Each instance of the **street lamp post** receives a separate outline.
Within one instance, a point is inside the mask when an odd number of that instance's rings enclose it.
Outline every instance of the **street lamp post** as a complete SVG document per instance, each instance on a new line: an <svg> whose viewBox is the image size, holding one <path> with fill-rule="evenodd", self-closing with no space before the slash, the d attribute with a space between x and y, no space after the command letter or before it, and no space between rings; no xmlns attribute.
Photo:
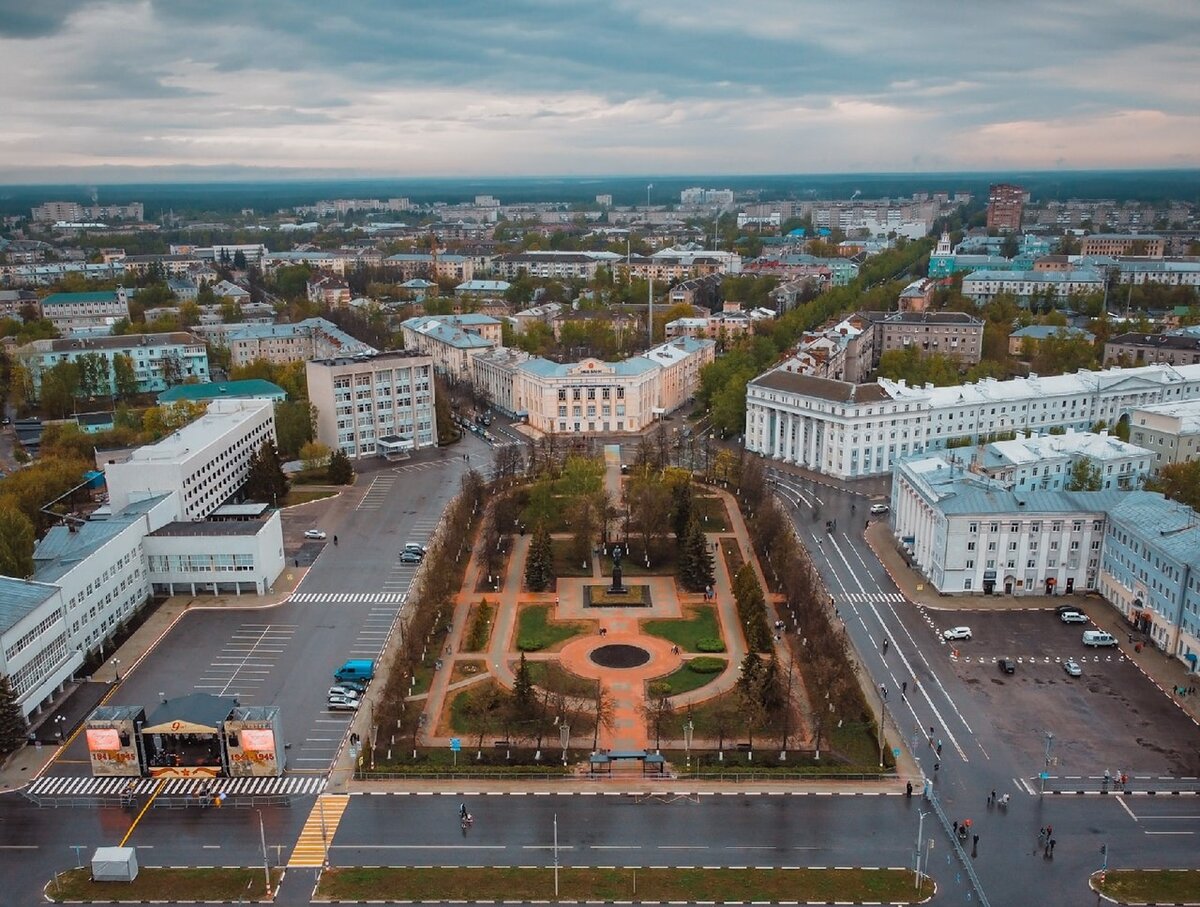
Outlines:
<svg viewBox="0 0 1200 907"><path fill-rule="evenodd" d="M690 747L692 740L694 728L694 724L690 716L683 728L684 732L685 748L686 766L690 771Z"/></svg>
<svg viewBox="0 0 1200 907"><path fill-rule="evenodd" d="M924 812L919 812L919 818L918 831L915 849L915 871L916 875L915 884L916 891L920 889L922 876L921 869L922 846L923 834L923 821L927 814Z"/></svg>
<svg viewBox="0 0 1200 907"><path fill-rule="evenodd" d="M258 815L260 830L260 840L262 851L264 873L265 891L268 898L272 897L272 890L268 854L265 841L265 832L262 813L260 809L256 809Z"/></svg>
<svg viewBox="0 0 1200 907"><path fill-rule="evenodd" d="M64 727L67 720L64 716L60 714L53 719L56 737L60 743L64 741L65 737L64 731Z"/></svg>
<svg viewBox="0 0 1200 907"><path fill-rule="evenodd" d="M1039 774L1039 796L1044 795L1045 781L1050 763L1050 753L1054 735L1047 731L1045 737L1044 765L1043 769Z"/></svg>
<svg viewBox="0 0 1200 907"><path fill-rule="evenodd" d="M879 743L879 767L883 769L884 763L884 729L886 721L886 717L884 693L884 688L881 684L880 689L880 718L878 731Z"/></svg>

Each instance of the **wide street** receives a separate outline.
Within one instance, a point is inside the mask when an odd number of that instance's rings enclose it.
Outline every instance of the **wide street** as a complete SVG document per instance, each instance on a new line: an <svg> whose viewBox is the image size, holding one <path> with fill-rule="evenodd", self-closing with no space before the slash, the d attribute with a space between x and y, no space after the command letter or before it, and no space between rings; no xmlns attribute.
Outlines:
<svg viewBox="0 0 1200 907"><path fill-rule="evenodd" d="M436 793L354 793L328 839L330 865L551 865L556 816L562 865L691 866L912 866L921 812L929 870L940 887L935 903L971 903L976 897L960 859L970 860L991 903L1090 903L1085 878L1101 865L1100 845L1108 844L1110 866L1194 866L1200 807L1186 769L1190 740L1182 727L1179 746L1138 749L1103 728L1090 736L1064 723L1072 713L1103 721L1105 696L1118 695L1149 724L1178 718L1119 657L1079 652L1051 612L945 613L908 601L863 536L870 503L886 496L855 494L781 470L768 470L774 492L784 501L827 584L856 651L888 711L889 737L910 747L917 766L932 781L947 822L970 818L980 838L976 857L955 852L928 801L896 792L816 791L782 783L753 790L703 790L663 781L659 794L631 794L598 784L483 789L466 783ZM345 657L377 655L413 576L395 557L405 542L428 540L467 467L487 468L484 443L471 436L454 453L419 457L406 464L370 467L350 494L289 512L284 521L290 559L313 564L289 601L275 608L192 612L122 684L114 701L147 703L199 689L283 707L290 772L320 779L344 742L348 718L322 708L330 670ZM51 872L73 866L97 846L121 841L137 812L112 807L38 808L18 794L0 798L0 863L13 903L34 903ZM258 865L262 860L257 809L147 809L129 839L143 865ZM286 864L314 801L305 793L286 806L261 808L269 862ZM290 868L279 903L308 904L313 872ZM939 630L961 622L973 624L976 637L954 659ZM1105 767L1129 771L1131 794L1101 794ZM1060 654L1085 660L1087 685L1069 685L1057 660ZM78 742L49 776L86 774ZM1056 734L1045 796L1038 796L1046 730ZM1038 845L1038 829L1053 824L1057 847L1051 860ZM1018 675L1000 677L995 657L1022 654ZM464 834L456 819L459 802L467 803L477 822ZM1012 795L1008 810L987 807L990 790ZM306 527L326 530L325 542L302 541Z"/></svg>

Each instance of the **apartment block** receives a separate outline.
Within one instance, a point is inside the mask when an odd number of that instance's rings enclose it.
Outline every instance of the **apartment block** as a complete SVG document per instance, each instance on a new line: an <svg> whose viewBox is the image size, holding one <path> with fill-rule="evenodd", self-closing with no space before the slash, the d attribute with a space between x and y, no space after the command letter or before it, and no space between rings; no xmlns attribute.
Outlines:
<svg viewBox="0 0 1200 907"><path fill-rule="evenodd" d="M994 229L1004 232L1020 231L1024 206L1027 200L1027 193L1021 187L1009 184L992 184L989 189L986 225L989 230Z"/></svg>
<svg viewBox="0 0 1200 907"><path fill-rule="evenodd" d="M1081 256L1124 256L1159 259L1163 258L1165 250L1165 242L1162 236L1147 234L1127 234L1101 233L1083 237L1081 244Z"/></svg>
<svg viewBox="0 0 1200 907"><path fill-rule="evenodd" d="M115 291L56 293L44 298L41 303L43 316L49 320L63 336L77 335L110 334L115 323L130 316L127 294L123 288Z"/></svg>
<svg viewBox="0 0 1200 907"><path fill-rule="evenodd" d="M460 380L471 380L471 359L481 353L499 346L501 342L501 321L478 313L446 316L419 316L405 320L400 326L405 348L430 356L437 371Z"/></svg>
<svg viewBox="0 0 1200 907"><path fill-rule="evenodd" d="M1131 443L1150 450L1153 458L1152 468L1155 472L1164 465L1191 461L1200 457L1200 400L1185 401L1148 405L1134 408L1129 419Z"/></svg>
<svg viewBox="0 0 1200 907"><path fill-rule="evenodd" d="M168 332L152 334L86 337L75 339L37 340L17 349L16 355L26 366L33 382L35 395L40 395L42 374L60 362L76 362L84 355L100 355L107 364L107 384L104 392L111 395L116 393L114 360L119 356L127 357L134 370L139 392L158 392L191 379L206 383L209 379L209 365L206 345L201 338L186 332Z"/></svg>
<svg viewBox="0 0 1200 907"><path fill-rule="evenodd" d="M292 324L267 324L247 325L225 334L225 341L230 351L231 366L237 368L261 359L276 364L340 356L370 355L376 352L372 347L354 338L326 319L315 317Z"/></svg>

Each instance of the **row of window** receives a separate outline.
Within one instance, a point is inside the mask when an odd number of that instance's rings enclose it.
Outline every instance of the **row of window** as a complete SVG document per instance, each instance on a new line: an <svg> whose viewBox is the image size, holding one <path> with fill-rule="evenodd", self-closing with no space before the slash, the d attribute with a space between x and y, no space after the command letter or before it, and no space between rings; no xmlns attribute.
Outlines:
<svg viewBox="0 0 1200 907"><path fill-rule="evenodd" d="M985 531L993 533L1000 532L1001 521L993 521L985 525ZM1064 524L1063 520L1054 520L1049 523L1050 531L1057 533L1062 531ZM1082 532L1085 520L1072 520L1071 525L1071 532ZM1042 531L1043 521L1034 521L1029 524L1029 531L1035 533ZM1013 521L1008 523L1008 531L1016 533L1021 531L1022 523L1018 521ZM981 523L971 521L968 525L968 531L972 534L979 533ZM1092 531L1101 531L1103 527L1103 520L1096 519L1092 521Z"/></svg>

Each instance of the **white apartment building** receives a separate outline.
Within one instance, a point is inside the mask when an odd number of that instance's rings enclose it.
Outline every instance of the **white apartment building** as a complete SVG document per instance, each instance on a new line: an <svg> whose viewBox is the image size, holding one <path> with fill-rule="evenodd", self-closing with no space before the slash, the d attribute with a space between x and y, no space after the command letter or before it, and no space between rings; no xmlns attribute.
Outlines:
<svg viewBox="0 0 1200 907"><path fill-rule="evenodd" d="M273 404L268 399L213 399L204 416L158 442L138 448L125 460L107 463L104 469L111 507L116 512L139 500L159 494L165 489L176 489L180 496L180 519L200 521L230 499L246 481L251 455L260 449L264 441L276 443Z"/></svg>
<svg viewBox="0 0 1200 907"><path fill-rule="evenodd" d="M43 316L50 321L59 332L65 336L75 335L110 334L115 323L120 320L130 318L128 298L124 289L113 291L54 293L44 298L41 303Z"/></svg>
<svg viewBox="0 0 1200 907"><path fill-rule="evenodd" d="M1104 275L1099 271L1088 267L1069 271L1015 271L981 270L972 272L963 277L962 294L978 304L986 303L1001 293L1013 295L1019 303L1028 304L1034 295L1050 294L1060 302L1066 302L1072 294L1102 292L1104 288Z"/></svg>
<svg viewBox="0 0 1200 907"><path fill-rule="evenodd" d="M1051 377L1031 376L1004 381L989 379L961 386L915 387L886 379L861 385L776 369L756 378L748 385L745 443L747 450L842 478L889 473L897 460L954 446L972 446L1018 430L1032 436L1056 427L1086 430L1101 421L1114 427L1139 406L1200 398L1200 365L1158 366L1085 372Z"/></svg>
<svg viewBox="0 0 1200 907"><path fill-rule="evenodd" d="M992 442L977 450L971 464L972 470L997 481L1015 492L1068 490L1076 464L1084 461L1099 471L1100 490L1128 490L1139 487L1143 478L1150 473L1153 456L1149 450L1120 440L1104 431L1098 434L1067 429L1066 433L1026 437L1020 434L1013 440Z"/></svg>
<svg viewBox="0 0 1200 907"><path fill-rule="evenodd" d="M478 313L441 316L420 316L407 319L400 325L405 348L430 356L437 371L459 380L471 380L471 358L501 345L501 321Z"/></svg>
<svg viewBox="0 0 1200 907"><path fill-rule="evenodd" d="M1125 492L1015 491L989 479L971 473L943 455L907 460L897 466L893 482L890 518L894 534L933 587L943 593L981 592L985 594L1053 594L1096 589L1099 572L1106 512Z"/></svg>
<svg viewBox="0 0 1200 907"><path fill-rule="evenodd" d="M317 411L316 439L332 448L342 449L351 459L372 456L399 457L415 450L437 445L433 364L431 357L404 351L392 351L368 355L308 361L306 369L309 399Z"/></svg>
<svg viewBox="0 0 1200 907"><path fill-rule="evenodd" d="M193 378L202 383L209 381L209 365L206 345L201 338L186 332L86 337L72 339L36 340L17 349L16 354L29 371L35 394L40 395L42 374L61 362L75 362L83 355L98 354L106 361L108 378L106 393L116 394L114 361L119 356L127 357L132 366L140 393L160 392Z"/></svg>
<svg viewBox="0 0 1200 907"><path fill-rule="evenodd" d="M1134 408L1130 418L1130 441L1150 450L1153 458L1151 470L1156 471L1164 465L1189 461L1200 457L1200 400L1155 404Z"/></svg>

